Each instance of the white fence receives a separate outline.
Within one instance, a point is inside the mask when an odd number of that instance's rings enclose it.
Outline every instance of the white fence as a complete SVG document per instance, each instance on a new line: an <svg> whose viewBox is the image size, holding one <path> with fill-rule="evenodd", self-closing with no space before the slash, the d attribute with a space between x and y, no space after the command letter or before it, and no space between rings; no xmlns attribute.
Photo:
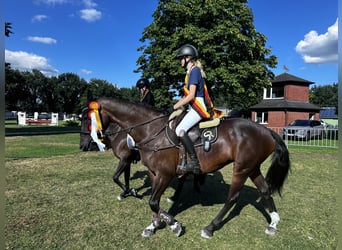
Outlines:
<svg viewBox="0 0 342 250"><path fill-rule="evenodd" d="M277 127L271 127L269 128L281 135L287 145L304 146L324 147L329 148L338 148L338 129L326 129L318 131L319 130L311 130L303 131L304 135L305 134L317 135L311 137L311 136L307 138L299 138L295 136L291 135L285 135L283 132L283 128Z"/></svg>

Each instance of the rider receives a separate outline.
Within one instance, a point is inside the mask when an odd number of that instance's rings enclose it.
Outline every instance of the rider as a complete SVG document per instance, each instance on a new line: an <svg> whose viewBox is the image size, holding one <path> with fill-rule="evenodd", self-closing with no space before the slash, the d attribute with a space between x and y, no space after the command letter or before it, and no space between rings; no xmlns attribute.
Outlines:
<svg viewBox="0 0 342 250"><path fill-rule="evenodd" d="M179 48L176 56L180 61L181 65L186 71L184 94L186 94L177 103L173 105L173 109L178 109L187 104L190 104L188 112L177 126L176 129L176 133L190 157L190 163L180 166L181 170L198 174L200 170L200 166L193 143L187 134L188 130L198 123L204 118L200 113L208 111L207 110L204 99L205 99L204 88L204 79L206 76L202 66L198 59L198 53L196 48L193 45L187 44Z"/></svg>
<svg viewBox="0 0 342 250"><path fill-rule="evenodd" d="M136 86L140 91L141 93L141 99L140 101L144 104L151 105L149 106L153 106L155 105L155 101L154 96L150 89L150 84L149 80L145 78L142 78L137 81Z"/></svg>

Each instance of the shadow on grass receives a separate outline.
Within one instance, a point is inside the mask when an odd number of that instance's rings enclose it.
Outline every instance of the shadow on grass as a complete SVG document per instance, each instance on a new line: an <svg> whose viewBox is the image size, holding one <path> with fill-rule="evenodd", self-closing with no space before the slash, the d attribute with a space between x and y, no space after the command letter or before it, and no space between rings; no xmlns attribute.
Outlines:
<svg viewBox="0 0 342 250"><path fill-rule="evenodd" d="M205 177L205 182L200 186L200 190L197 190L193 182L193 178L189 178L185 183L182 191L179 197L178 201L174 202L168 212L174 216L196 205L200 204L203 206L212 206L218 204L222 204L222 208L225 203L227 198L230 185L225 182L221 173L218 171ZM260 195L258 189L247 186L244 186L241 191L239 199L235 206L230 210L220 226L221 227L226 223L231 220L235 217L238 216L244 207L250 205L254 206L264 217L270 223L271 219L265 208L263 203L260 199ZM177 183L172 181L171 186L176 187Z"/></svg>
<svg viewBox="0 0 342 250"><path fill-rule="evenodd" d="M227 198L230 185L225 182L220 171L206 175L204 182L200 185L192 175L188 175L179 193L178 199L173 203L168 212L173 216L177 215L193 206L200 204L203 206L212 206L216 204L221 204L223 206ZM244 207L251 205L255 207L264 217L270 223L271 219L265 208L263 203L260 199L259 191L255 188L247 186L244 186L241 191L239 199L235 206L231 209L226 217L222 222L221 227L235 217L239 215ZM150 196L152 191L151 187L151 183L147 173L147 171L136 171L130 180L139 179L144 179L144 183L141 187L137 188L138 192L145 189L145 192L141 194L141 197ZM170 183L170 187L176 191L180 181L176 178ZM163 194L162 198L166 196Z"/></svg>

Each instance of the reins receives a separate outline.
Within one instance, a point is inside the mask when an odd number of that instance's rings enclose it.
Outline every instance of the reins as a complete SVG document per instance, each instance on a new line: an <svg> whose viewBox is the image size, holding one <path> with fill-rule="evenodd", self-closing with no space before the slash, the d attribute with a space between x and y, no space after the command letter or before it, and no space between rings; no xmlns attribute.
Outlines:
<svg viewBox="0 0 342 250"><path fill-rule="evenodd" d="M104 134L109 136L112 135L119 134L117 133L123 132L127 132L127 133L131 132L134 128L148 124L154 121L165 117L169 115L161 115L163 116L159 116L147 121L140 123L137 124L126 128L121 129L115 132L105 132Z"/></svg>
<svg viewBox="0 0 342 250"><path fill-rule="evenodd" d="M141 145L145 145L152 141L156 139L168 125L167 125L171 120L175 119L175 117L171 119L163 126L162 126L160 130L151 137L137 144L142 146L138 146L135 148L142 150L148 150L156 152L160 150L164 150L167 149L172 148L176 145L172 145L160 148L156 147L146 147ZM105 132L104 135L106 136L110 136L123 132L130 133L133 129L138 127L143 126L150 123L165 117L170 115L168 114L164 115L162 115L146 121L144 122L133 125L126 128L123 128L115 132Z"/></svg>

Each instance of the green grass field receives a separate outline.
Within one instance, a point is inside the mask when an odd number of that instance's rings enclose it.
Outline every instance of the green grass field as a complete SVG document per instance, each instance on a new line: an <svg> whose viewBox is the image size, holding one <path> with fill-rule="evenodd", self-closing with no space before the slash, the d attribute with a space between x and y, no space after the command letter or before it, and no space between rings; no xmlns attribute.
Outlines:
<svg viewBox="0 0 342 250"><path fill-rule="evenodd" d="M200 194L195 192L192 187L192 177L187 180L179 202L173 205L166 201L166 197L171 196L175 189L176 179L166 191L161 201L161 208L172 211L185 228L185 234L177 238L169 228L160 229L150 239L141 238L141 231L151 223L151 213L148 203L151 190L146 168L139 163L132 165L131 178L131 186L138 189L143 199L130 198L120 201L115 198L122 192L112 181L112 175L117 162L111 151L101 152L80 152L79 147L79 133L72 134L6 137L5 167L6 171L5 212L7 219L5 230L6 249L188 249L324 249L337 249L337 214L338 158L337 149L297 147L290 147L292 170L285 184L282 197L275 195L274 197L281 220L278 226L279 233L273 237L266 235L264 231L268 224L264 215L265 211L259 201L258 192L250 181L246 182L240 201L230 214L231 219L209 240L201 238L200 230L210 223L224 203L229 186L232 169L231 165L207 177ZM267 160L262 167L262 172L266 172L269 164Z"/></svg>

